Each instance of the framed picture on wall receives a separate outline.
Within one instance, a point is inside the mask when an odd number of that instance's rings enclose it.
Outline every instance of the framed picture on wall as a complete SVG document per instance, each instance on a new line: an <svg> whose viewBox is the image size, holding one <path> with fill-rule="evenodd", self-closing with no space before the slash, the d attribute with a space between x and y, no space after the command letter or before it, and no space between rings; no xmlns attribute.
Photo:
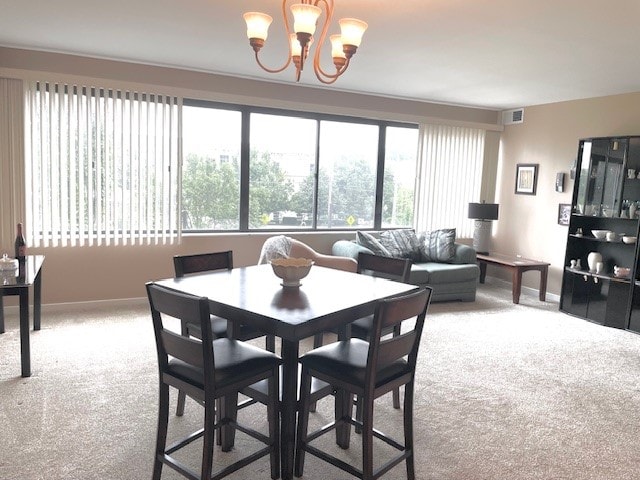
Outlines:
<svg viewBox="0 0 640 480"><path fill-rule="evenodd" d="M558 225L568 226L569 224L571 212L571 204L559 204L558 215Z"/></svg>
<svg viewBox="0 0 640 480"><path fill-rule="evenodd" d="M534 195L536 194L537 174L538 164L517 164L516 169L516 177L515 194L523 194Z"/></svg>

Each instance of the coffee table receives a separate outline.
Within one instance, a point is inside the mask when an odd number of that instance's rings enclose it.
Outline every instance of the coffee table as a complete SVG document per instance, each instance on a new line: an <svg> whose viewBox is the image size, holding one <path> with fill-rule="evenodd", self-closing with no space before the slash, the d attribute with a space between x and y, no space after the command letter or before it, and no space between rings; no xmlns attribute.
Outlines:
<svg viewBox="0 0 640 480"><path fill-rule="evenodd" d="M28 255L17 271L11 271L11 274L4 272L0 280L0 334L5 332L3 296L15 295L19 296L19 311L21 362L21 377L31 377L29 325L29 287L34 286L33 326L34 330L40 330L41 312L41 270L45 255Z"/></svg>
<svg viewBox="0 0 640 480"><path fill-rule="evenodd" d="M528 259L518 256L508 255L497 253L489 253L485 254L477 253L477 260L480 270L480 284L485 282L487 265L492 265L497 267L509 269L512 274L512 295L514 304L518 304L521 292L522 284L522 274L527 271L535 270L540 272L539 297L540 301L545 301L546 297L547 280L549 263L535 260Z"/></svg>

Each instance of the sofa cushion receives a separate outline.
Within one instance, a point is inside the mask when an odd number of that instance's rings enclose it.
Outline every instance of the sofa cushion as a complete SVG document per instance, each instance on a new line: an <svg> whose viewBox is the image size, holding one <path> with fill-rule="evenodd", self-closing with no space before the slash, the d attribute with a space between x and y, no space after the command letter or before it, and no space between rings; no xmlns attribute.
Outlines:
<svg viewBox="0 0 640 480"><path fill-rule="evenodd" d="M361 231L356 231L356 243L369 249L376 255L386 256L388 257L392 256L390 252L380 243L380 241L370 234L366 232Z"/></svg>
<svg viewBox="0 0 640 480"><path fill-rule="evenodd" d="M455 257L455 242L456 228L451 229L443 229L426 232L423 237L421 242L422 260L428 262L450 262Z"/></svg>
<svg viewBox="0 0 640 480"><path fill-rule="evenodd" d="M420 261L422 256L421 253L419 240L414 230L412 229L395 229L393 230L388 230L380 233L379 238L380 243L387 249L392 257L399 258L405 258L410 259L413 261Z"/></svg>
<svg viewBox="0 0 640 480"><path fill-rule="evenodd" d="M410 276L410 282L413 284L437 284L476 281L479 275L479 267L475 264L447 264L432 262L416 263L412 265Z"/></svg>

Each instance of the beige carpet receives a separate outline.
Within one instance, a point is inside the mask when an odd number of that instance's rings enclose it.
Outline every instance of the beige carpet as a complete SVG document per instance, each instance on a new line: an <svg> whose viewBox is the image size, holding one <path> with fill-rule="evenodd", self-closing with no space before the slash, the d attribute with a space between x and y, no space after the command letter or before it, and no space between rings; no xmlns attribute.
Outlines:
<svg viewBox="0 0 640 480"><path fill-rule="evenodd" d="M443 480L565 479L569 480L640 479L640 336L628 332L606 328L559 313L555 304L524 295L519 307L510 303L510 292L498 286L481 285L476 303L432 304L423 336L415 404L418 479ZM19 338L16 313L8 314L6 334L0 336L0 480L72 479L149 480L152 464L157 402L157 375L154 343L146 306L114 309L44 313L42 330L32 334L32 378L19 378ZM391 408L389 397L377 401L377 426L388 432L401 433L401 413ZM308 456L305 479L352 478ZM201 421L201 407L189 402L184 418L171 417L172 432L185 431ZM267 460L236 473L231 479L269 479ZM259 426L265 422L262 407L255 406L242 412L243 418ZM317 425L329 420L332 406L326 399L313 417ZM404 467L397 467L384 478L405 478ZM346 457L358 461L356 436ZM198 448L184 456L196 466ZM251 443L240 436L237 449L251 448ZM166 468L162 479L182 478ZM382 461L388 450L381 445L376 459ZM216 455L223 463L233 454Z"/></svg>

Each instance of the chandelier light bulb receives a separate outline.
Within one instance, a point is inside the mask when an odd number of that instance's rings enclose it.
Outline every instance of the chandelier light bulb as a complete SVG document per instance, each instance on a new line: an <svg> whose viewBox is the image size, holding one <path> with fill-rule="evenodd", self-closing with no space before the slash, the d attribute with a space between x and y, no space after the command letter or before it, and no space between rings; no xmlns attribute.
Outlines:
<svg viewBox="0 0 640 480"><path fill-rule="evenodd" d="M356 47L360 46L362 39L362 37L368 26L367 22L352 18L339 19L339 23L341 30L342 41L343 45L350 45Z"/></svg>
<svg viewBox="0 0 640 480"><path fill-rule="evenodd" d="M290 7L294 18L294 27L293 29L295 33L304 33L310 35L314 35L317 21L322 12L321 8L308 4L295 4Z"/></svg>
<svg viewBox="0 0 640 480"><path fill-rule="evenodd" d="M267 39L269 27L273 20L272 16L259 12L248 12L243 15L247 26L247 37L250 39L261 39L263 42Z"/></svg>

